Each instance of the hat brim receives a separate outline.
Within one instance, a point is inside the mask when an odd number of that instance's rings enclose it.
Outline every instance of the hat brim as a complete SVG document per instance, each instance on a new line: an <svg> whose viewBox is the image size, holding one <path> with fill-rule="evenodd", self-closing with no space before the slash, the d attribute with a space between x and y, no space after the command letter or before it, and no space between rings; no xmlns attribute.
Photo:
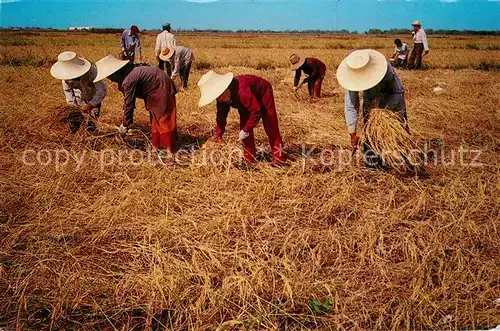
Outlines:
<svg viewBox="0 0 500 331"><path fill-rule="evenodd" d="M209 90L204 90L204 93L202 94L198 103L198 107L203 107L209 104L214 101L228 88L231 83L233 79L234 75L233 73L229 73L222 75L220 75L216 82L215 80Z"/></svg>
<svg viewBox="0 0 500 331"><path fill-rule="evenodd" d="M298 69L305 63L305 59L303 59L300 57L299 56L299 61L297 63L293 64L292 63L290 67L292 71L294 71Z"/></svg>
<svg viewBox="0 0 500 331"><path fill-rule="evenodd" d="M350 91L365 91L377 85L384 77L387 71L388 63L384 55L377 51L369 49L367 50L363 50L369 52L370 59L368 63L364 68L355 70L348 67L347 62L346 64L347 57L341 62L337 70L336 76L339 83L342 87Z"/></svg>
<svg viewBox="0 0 500 331"><path fill-rule="evenodd" d="M162 55L160 52L159 58L164 61L168 61L173 55L175 51L173 48L168 50L170 51L166 55Z"/></svg>
<svg viewBox="0 0 500 331"><path fill-rule="evenodd" d="M102 80L124 67L125 65L129 63L129 61L127 60L117 60L111 64L104 64L101 62L103 59L100 60L96 62L97 71L97 75L95 79L93 81L94 83Z"/></svg>
<svg viewBox="0 0 500 331"><path fill-rule="evenodd" d="M77 78L82 76L89 71L91 65L89 61L83 58L79 57L78 56L78 60L83 61L82 65L76 66L73 65L71 66L59 61L57 62L51 67L50 72L53 77L57 79L64 80L68 80Z"/></svg>

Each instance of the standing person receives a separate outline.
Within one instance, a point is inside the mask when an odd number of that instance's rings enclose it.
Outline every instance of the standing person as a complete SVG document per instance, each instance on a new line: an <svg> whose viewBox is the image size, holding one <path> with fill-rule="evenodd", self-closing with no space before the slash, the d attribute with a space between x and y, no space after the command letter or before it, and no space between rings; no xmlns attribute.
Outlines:
<svg viewBox="0 0 500 331"><path fill-rule="evenodd" d="M236 108L240 116L240 127L239 140L243 142L245 162L251 164L256 162L255 156L256 152L253 129L257 126L258 122L262 119L265 131L268 137L275 163L279 165L285 162L286 158L283 152L283 144L279 129L277 115L271 83L260 77L252 75L245 75L233 76L232 72L222 75L210 71L201 77L198 83L200 89L201 95L198 105L202 107L210 103L215 100L217 101L217 111L216 142L222 141L226 126L226 120L231 107Z"/></svg>
<svg viewBox="0 0 500 331"><path fill-rule="evenodd" d="M169 60L165 61L159 57L162 47L172 48L177 45L175 37L171 32L171 27L170 23L165 23L163 26L163 32L157 35L156 43L155 48L155 52L158 62L158 67L163 71L165 66L169 76L173 75L172 74L171 64Z"/></svg>
<svg viewBox="0 0 500 331"><path fill-rule="evenodd" d="M122 60L128 60L133 64L135 60L135 56L136 50L139 57L139 61L143 62L142 61L142 53L141 40L139 34L139 30L136 25L132 25L129 30L124 30L121 37L121 49L122 51L121 56Z"/></svg>
<svg viewBox="0 0 500 331"><path fill-rule="evenodd" d="M191 49L187 47L181 46L175 46L172 48L162 47L159 56L160 59L167 62L173 58L173 68L171 78L173 80L178 76L180 77L181 83L184 88L187 88L188 84L189 75L192 63L194 59L194 55Z"/></svg>
<svg viewBox="0 0 500 331"><path fill-rule="evenodd" d="M420 70L422 66L422 60L423 56L429 54L429 47L426 32L421 27L421 22L417 20L413 22L413 32L414 32L413 36L414 46L411 53L409 60L408 67L411 69L415 69Z"/></svg>
<svg viewBox="0 0 500 331"><path fill-rule="evenodd" d="M66 51L58 54L58 61L52 66L50 71L52 76L58 79L62 80L62 86L65 96L67 104L78 106L82 108L82 113L88 113L91 118L98 118L103 100L107 94L106 85L102 81L94 83L93 81L97 75L97 69L88 61L82 57L78 57L76 53L71 51ZM87 125L87 130L91 131L95 131L95 124L90 120Z"/></svg>
<svg viewBox="0 0 500 331"><path fill-rule="evenodd" d="M310 58L302 58L295 54L290 55L291 69L295 71L294 86L294 91L298 91L302 71L309 76L304 79L301 85L307 82L308 86L309 95L315 98L319 98L321 94L321 90L322 82L324 78L326 71L326 66L323 62L316 58L308 57Z"/></svg>
<svg viewBox="0 0 500 331"><path fill-rule="evenodd" d="M408 55L409 49L408 44L403 42L402 43L400 39L395 39L394 44L396 45L395 50L392 56L391 55L391 60L394 60L393 65L394 63L394 67L398 68L399 67L403 67L403 68L407 67L408 61Z"/></svg>
<svg viewBox="0 0 500 331"><path fill-rule="evenodd" d="M345 116L348 132L350 135L353 152L358 148L359 140L356 131L360 106L359 92L363 91L363 121L366 126L370 114L370 110L374 108L386 108L397 113L404 126L409 130L405 120L407 120L404 88L394 69L386 59L384 55L377 51L369 49L354 51L341 62L337 70L337 78L340 85L345 88ZM381 165L382 161L371 149L369 145L363 144L365 166L376 167Z"/></svg>
<svg viewBox="0 0 500 331"><path fill-rule="evenodd" d="M146 109L150 112L151 133L151 141L153 150L158 151L164 150L170 155L174 150L174 146L177 133L176 116L176 100L175 95L177 91L172 81L163 71L156 67L150 66L134 65L126 61L118 60L110 54L96 63L98 74L94 81L99 81L107 77L112 81L118 84L118 89L124 94L123 117L123 121L119 128L119 134L125 134L133 123L133 118L135 106L136 98L144 99Z"/></svg>

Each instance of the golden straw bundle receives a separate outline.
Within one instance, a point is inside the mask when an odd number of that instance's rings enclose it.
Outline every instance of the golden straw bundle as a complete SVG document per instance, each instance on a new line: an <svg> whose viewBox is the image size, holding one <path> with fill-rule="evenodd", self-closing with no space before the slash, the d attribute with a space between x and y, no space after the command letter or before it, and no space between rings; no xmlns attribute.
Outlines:
<svg viewBox="0 0 500 331"><path fill-rule="evenodd" d="M364 133L361 141L368 144L374 152L378 154L386 165L400 172L406 172L410 170L416 170L423 166L422 158L423 153L409 132L405 129L406 123L401 121L399 115L395 112L385 109L376 108L369 111L370 115L365 127Z"/></svg>

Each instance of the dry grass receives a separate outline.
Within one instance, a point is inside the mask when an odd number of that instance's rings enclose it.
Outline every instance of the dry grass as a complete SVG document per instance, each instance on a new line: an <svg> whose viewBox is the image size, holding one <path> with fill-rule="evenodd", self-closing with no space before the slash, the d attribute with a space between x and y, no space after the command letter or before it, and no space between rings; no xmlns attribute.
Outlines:
<svg viewBox="0 0 500 331"><path fill-rule="evenodd" d="M273 84L283 137L292 161L288 167L274 168L266 161L251 169L241 169L236 162L215 154L213 163L200 165L209 152L237 150L238 114L231 112L225 145L213 143L214 105L198 110L195 83L205 71L193 70L189 89L178 94L178 120L182 149L194 151L179 156L180 163L165 166L132 150L146 151L147 114L140 101L135 115L140 131L119 140L112 132L121 120L122 96L110 82L100 119L101 136L91 136L82 129L75 134L49 127L54 107L64 104L60 82L50 76L48 68L28 65L0 66L0 199L0 326L14 329L143 330L182 330L419 329L482 329L500 324L499 308L494 301L500 297L499 237L499 72L433 69L423 72L399 72L406 89L409 123L433 148L441 148L427 177L403 176L393 172L372 170L346 162L341 168L331 157L341 150L350 151L343 115L343 92L337 88L333 70L350 46L376 43L392 49L392 38L327 38L284 36L223 37L199 35L178 36L181 43L195 47L197 61L206 61L219 72L252 73L261 75ZM55 59L60 50L74 49L93 61L117 50L118 36L56 33L25 37L36 45L6 46L0 50L2 58ZM305 90L292 94L293 77L285 62L302 44L311 47L300 51L326 59L329 70L324 83L324 98L310 103ZM481 50L465 49L470 39L444 38L442 51L438 38L430 40L434 50L426 60L433 68L450 63L474 63L482 59L498 61L499 52L483 50L483 45L499 44L498 38L474 41ZM481 150L480 166L470 165L475 154L465 154L463 164L451 163L452 152L460 149ZM259 144L267 149L266 137L260 125L255 134ZM27 150L52 150L50 163L47 155L23 154ZM256 71L257 62L276 64L274 69ZM146 36L144 48L152 51L153 36ZM245 49L249 42L274 48ZM55 150L64 166L54 166ZM328 48L331 43L346 45L346 49ZM445 88L439 95L431 91L436 85ZM454 44L459 52L448 52ZM154 61L148 52L145 60Z"/></svg>

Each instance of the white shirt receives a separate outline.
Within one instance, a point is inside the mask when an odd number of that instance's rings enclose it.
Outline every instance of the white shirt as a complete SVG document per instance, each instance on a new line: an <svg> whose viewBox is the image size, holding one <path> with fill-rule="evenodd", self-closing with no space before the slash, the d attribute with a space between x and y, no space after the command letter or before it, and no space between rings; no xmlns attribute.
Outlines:
<svg viewBox="0 0 500 331"><path fill-rule="evenodd" d="M62 83L63 90L68 104L79 106L83 106L89 104L96 106L100 104L106 95L107 92L105 83L102 80L93 84L93 81L97 75L97 69L92 65L88 72L82 76L80 80L63 80Z"/></svg>
<svg viewBox="0 0 500 331"><path fill-rule="evenodd" d="M429 49L426 32L425 33L424 29L420 28L420 30L415 33L413 37L413 40L415 44L418 44L423 43L424 49L426 51L430 50Z"/></svg>
<svg viewBox="0 0 500 331"><path fill-rule="evenodd" d="M405 60L408 54L408 44L403 42L401 47L396 46L395 51L395 53L398 53L398 58L404 60Z"/></svg>
<svg viewBox="0 0 500 331"><path fill-rule="evenodd" d="M155 52L156 56L159 56L162 47L174 48L177 44L175 37L173 34L165 30L159 34L158 33L156 41Z"/></svg>

